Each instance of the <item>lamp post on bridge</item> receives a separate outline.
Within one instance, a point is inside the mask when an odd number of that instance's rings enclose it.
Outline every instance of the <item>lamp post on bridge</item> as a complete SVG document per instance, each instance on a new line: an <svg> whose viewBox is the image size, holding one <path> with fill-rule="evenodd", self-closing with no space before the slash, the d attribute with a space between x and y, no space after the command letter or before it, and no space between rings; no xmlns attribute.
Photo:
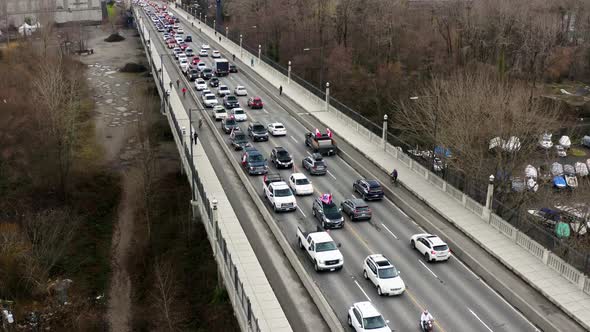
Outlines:
<svg viewBox="0 0 590 332"><path fill-rule="evenodd" d="M435 154L437 141L438 117L439 100L439 96L438 94L434 96L427 95L425 96L414 96L410 97L410 100L414 100L414 101L418 100L422 98L434 98L436 99L434 111L434 131L433 136L434 134L432 153L431 164L429 168L435 170L434 161L435 163Z"/></svg>

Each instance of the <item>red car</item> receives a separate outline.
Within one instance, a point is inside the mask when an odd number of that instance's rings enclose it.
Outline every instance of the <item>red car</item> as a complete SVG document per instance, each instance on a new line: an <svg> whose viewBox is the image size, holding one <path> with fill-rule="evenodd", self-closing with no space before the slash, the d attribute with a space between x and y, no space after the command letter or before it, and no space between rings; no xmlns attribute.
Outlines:
<svg viewBox="0 0 590 332"><path fill-rule="evenodd" d="M187 49L185 48L187 48L190 46L186 43L182 43L182 45L181 43L179 47L183 50L183 51Z"/></svg>
<svg viewBox="0 0 590 332"><path fill-rule="evenodd" d="M168 48L171 49L175 48L176 47L176 43L174 42L169 42L168 44Z"/></svg>
<svg viewBox="0 0 590 332"><path fill-rule="evenodd" d="M259 108L257 109L262 109L263 107L263 103L260 97L250 97L247 103L250 108L254 109Z"/></svg>
<svg viewBox="0 0 590 332"><path fill-rule="evenodd" d="M191 63L192 65L196 65L200 62L200 58L198 56L194 56L192 59Z"/></svg>

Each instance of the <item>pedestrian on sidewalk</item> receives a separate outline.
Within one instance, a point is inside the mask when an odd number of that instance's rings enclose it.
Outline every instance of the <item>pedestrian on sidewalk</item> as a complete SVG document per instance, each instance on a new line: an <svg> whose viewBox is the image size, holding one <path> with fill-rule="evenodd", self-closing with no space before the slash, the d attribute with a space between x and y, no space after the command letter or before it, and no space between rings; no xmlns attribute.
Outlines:
<svg viewBox="0 0 590 332"><path fill-rule="evenodd" d="M187 89L184 87L183 86L182 91L183 97L186 97L186 93Z"/></svg>
<svg viewBox="0 0 590 332"><path fill-rule="evenodd" d="M193 133L193 134L194 145L198 145L197 144L198 135L196 131Z"/></svg>
<svg viewBox="0 0 590 332"><path fill-rule="evenodd" d="M279 87L279 94L282 95L283 88L282 85Z"/></svg>
<svg viewBox="0 0 590 332"><path fill-rule="evenodd" d="M172 89L172 85L173 85L172 81L169 82L170 89Z"/></svg>
<svg viewBox="0 0 590 332"><path fill-rule="evenodd" d="M395 169L394 168L391 174L391 181L395 184L397 184L398 173L399 172Z"/></svg>
<svg viewBox="0 0 590 332"><path fill-rule="evenodd" d="M180 80L178 79L176 80L177 88L179 87Z"/></svg>
<svg viewBox="0 0 590 332"><path fill-rule="evenodd" d="M232 58L234 62L235 60L235 54L232 54Z"/></svg>
<svg viewBox="0 0 590 332"><path fill-rule="evenodd" d="M219 37L219 41L221 44L221 39L222 39L220 35Z"/></svg>
<svg viewBox="0 0 590 332"><path fill-rule="evenodd" d="M251 58L251 65L253 68L254 64L254 60L255 59Z"/></svg>

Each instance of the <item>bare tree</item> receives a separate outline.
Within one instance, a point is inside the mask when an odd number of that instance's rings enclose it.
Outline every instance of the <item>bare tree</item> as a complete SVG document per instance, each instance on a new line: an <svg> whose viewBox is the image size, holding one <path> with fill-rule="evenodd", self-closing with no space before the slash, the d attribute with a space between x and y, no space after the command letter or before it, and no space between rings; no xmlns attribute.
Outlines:
<svg viewBox="0 0 590 332"><path fill-rule="evenodd" d="M181 330L182 314L178 309L177 304L179 293L178 281L172 264L169 260L165 260L161 257L157 257L154 262L153 266L154 280L154 288L151 293L155 315L158 319L158 327L162 327L166 330L172 332Z"/></svg>
<svg viewBox="0 0 590 332"><path fill-rule="evenodd" d="M52 139L54 144L52 148L54 151L58 168L58 180L60 193L64 199L67 191L68 180L74 156L73 152L77 137L77 123L80 110L80 74L77 70L77 66L66 66L61 55L58 55L54 58L50 58L40 62L37 77L33 82L35 93L39 102L39 110L43 122L40 126L46 137Z"/></svg>

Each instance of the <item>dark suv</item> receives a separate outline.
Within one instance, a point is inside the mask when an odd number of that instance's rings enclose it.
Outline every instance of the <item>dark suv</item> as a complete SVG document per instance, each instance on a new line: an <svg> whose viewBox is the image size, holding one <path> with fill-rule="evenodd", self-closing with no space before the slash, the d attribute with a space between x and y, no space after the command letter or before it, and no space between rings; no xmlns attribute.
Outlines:
<svg viewBox="0 0 590 332"><path fill-rule="evenodd" d="M372 212L367 204L364 200L356 198L350 198L352 199L347 199L341 203L342 212L349 216L350 220L359 220L363 219L370 220L372 216Z"/></svg>
<svg viewBox="0 0 590 332"><path fill-rule="evenodd" d="M353 184L353 190L359 194L365 200L377 199L378 200L383 198L384 194L383 190L379 182L375 180L358 179Z"/></svg>
<svg viewBox="0 0 590 332"><path fill-rule="evenodd" d="M318 153L315 153L310 156L306 157L302 160L302 167L307 170L313 175L325 175L328 169L326 163L323 159L322 155Z"/></svg>
<svg viewBox="0 0 590 332"><path fill-rule="evenodd" d="M208 68L206 68L202 70L201 74L201 78L208 80L212 78L213 77L213 73L212 69Z"/></svg>
<svg viewBox="0 0 590 332"><path fill-rule="evenodd" d="M219 85L219 79L216 77L212 77L209 82L209 86L212 87L218 87Z"/></svg>
<svg viewBox="0 0 590 332"><path fill-rule="evenodd" d="M314 199L312 208L312 212L315 218L319 221L321 225L324 229L333 228L342 228L344 225L344 219L342 215L341 210L334 202L326 203L322 201L320 197Z"/></svg>
<svg viewBox="0 0 590 332"><path fill-rule="evenodd" d="M253 175L259 175L268 173L268 169L267 162L263 155L257 150L252 148L246 148L244 153L243 153L241 162L243 167L247 170L248 174Z"/></svg>
<svg viewBox="0 0 590 332"><path fill-rule="evenodd" d="M238 108L240 107L239 104L237 97L233 95L226 95L223 99L223 103L225 108L228 109Z"/></svg>
<svg viewBox="0 0 590 332"><path fill-rule="evenodd" d="M193 69L189 69L186 73L187 77L189 80L190 81L195 81L199 76L199 71L197 69L191 68Z"/></svg>
<svg viewBox="0 0 590 332"><path fill-rule="evenodd" d="M269 139L268 132L265 126L263 125L259 122L251 122L248 127L248 134L254 142L255 141L268 141Z"/></svg>
<svg viewBox="0 0 590 332"><path fill-rule="evenodd" d="M282 168L292 168L293 164L293 160L292 157L286 149L282 147L275 147L271 152L270 158L272 163L274 164L277 169Z"/></svg>

